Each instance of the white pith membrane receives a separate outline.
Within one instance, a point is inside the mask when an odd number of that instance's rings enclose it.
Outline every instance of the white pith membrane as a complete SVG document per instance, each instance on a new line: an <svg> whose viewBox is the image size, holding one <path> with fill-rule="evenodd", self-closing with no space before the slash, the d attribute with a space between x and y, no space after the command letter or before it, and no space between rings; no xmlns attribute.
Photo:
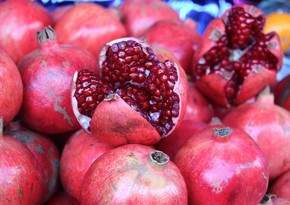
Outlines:
<svg viewBox="0 0 290 205"><path fill-rule="evenodd" d="M158 131L162 138L173 132L175 126L178 121L181 110L181 105L180 97L177 86L180 80L179 77L179 71L177 68L177 64L168 60L164 62L160 62L152 65L150 63L159 61L157 56L147 43L135 38L122 38L109 42L101 51L99 60L100 64L100 70L102 82L105 84L112 81L116 82L112 86L112 91L102 100L113 100L115 95L121 96L121 98L142 116ZM149 58L150 60L146 59L140 63L141 59L134 60L129 63L125 63L125 65L132 63L129 67L129 69L140 68L142 72L137 75L134 74L126 76L124 80L113 81L115 80L113 72L120 74L118 68L108 75L109 74L103 75L104 72L111 72L111 70L106 67L115 67L114 63L110 64L105 63L108 57L107 53L121 48L116 48L117 45L122 47L124 41L129 45L129 41L140 44L144 53L148 56L152 55L155 58ZM126 87L132 88L141 89L146 99L144 102L145 106L147 101L151 107L158 102L158 111L150 110L149 115L141 114L142 109L132 104L130 105L130 99L125 95L128 94ZM77 85L80 71L75 73L73 78L71 95L73 111L81 126L90 134L90 125L91 117L81 113L75 94L77 90ZM167 119L165 112L168 113L170 120L159 126L158 122ZM163 73L165 74L169 73L169 75L165 75L162 77L163 81L158 85L155 84L159 80ZM162 131L158 127L165 127ZM157 92L159 98L155 97ZM144 65L148 63L148 68ZM169 108L167 111L166 109L169 104ZM123 55L121 52L117 55ZM141 68L145 66L145 70ZM157 71L159 75L155 75ZM162 111L158 112L160 108ZM120 56L116 59L119 60ZM107 51L110 47L110 51ZM150 83L152 80L154 83ZM155 66L155 71L153 70ZM159 71L158 69L162 67Z"/></svg>

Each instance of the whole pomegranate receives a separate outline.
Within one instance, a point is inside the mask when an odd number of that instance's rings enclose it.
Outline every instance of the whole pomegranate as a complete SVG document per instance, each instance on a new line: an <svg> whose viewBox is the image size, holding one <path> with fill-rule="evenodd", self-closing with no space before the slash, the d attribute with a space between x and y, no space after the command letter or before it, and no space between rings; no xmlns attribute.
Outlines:
<svg viewBox="0 0 290 205"><path fill-rule="evenodd" d="M289 205L290 203L290 198L289 200L285 198L277 197L276 195L272 194L266 194L259 204L257 205Z"/></svg>
<svg viewBox="0 0 290 205"><path fill-rule="evenodd" d="M264 35L263 30L265 22L265 17L262 11L253 6L245 5L236 5L227 10L222 16L211 21L206 30L195 53L192 66L196 87L213 102L218 105L226 107L243 103L257 94L268 85L273 84L276 78L276 73L281 69L282 65L283 54L279 37L275 31Z"/></svg>
<svg viewBox="0 0 290 205"><path fill-rule="evenodd" d="M16 65L13 61L4 51L0 49L0 105L0 116L2 116L3 122L5 126L7 124L15 118L19 111L21 107L23 98L23 85L21 77L18 69Z"/></svg>
<svg viewBox="0 0 290 205"><path fill-rule="evenodd" d="M178 60L186 72L186 73L190 74L191 70L192 58L195 50L194 50L196 46L200 39L199 33L186 24L178 20L173 20L165 20L157 22L147 29L143 35L142 35L149 44L154 45L161 46L166 48L172 52Z"/></svg>
<svg viewBox="0 0 290 205"><path fill-rule="evenodd" d="M290 112L283 108L274 104L274 96L268 91L266 90L260 94L255 102L241 105L231 110L231 112L224 117L223 123L230 126L238 128L244 131L250 135L258 145L265 155L267 159L269 165L269 169L270 179L273 179L281 174L290 168L290 162L289 158L290 154Z"/></svg>
<svg viewBox="0 0 290 205"><path fill-rule="evenodd" d="M257 205L261 200L267 191L269 176L267 162L262 152L251 137L241 130L220 124L209 126L197 132L184 143L175 156L174 161L179 168L187 184L189 195L189 204L216 205Z"/></svg>
<svg viewBox="0 0 290 205"><path fill-rule="evenodd" d="M26 146L31 151L33 155L37 160L38 166L43 174L43 178L44 184L42 188L43 190L43 194L41 202L43 203L49 199L56 191L58 187L59 173L59 167L60 155L57 147L47 136L41 135L30 130L21 125L18 121L14 121L5 126L4 133L9 135L14 138L18 140Z"/></svg>
<svg viewBox="0 0 290 205"><path fill-rule="evenodd" d="M184 71L179 64L172 60L173 56L168 56L168 52L154 48L142 41L133 37L131 38L121 38L108 43L102 50L100 57L100 74L84 70L76 73L73 79L72 88L72 106L76 116L83 128L103 142L116 146L128 143L134 143L150 145L157 143L161 137L164 137L171 133L183 117L185 112L187 93L187 79Z"/></svg>
<svg viewBox="0 0 290 205"><path fill-rule="evenodd" d="M269 192L278 196L290 200L290 169L289 169L281 175L277 177L277 178L274 182L270 187L269 190Z"/></svg>
<svg viewBox="0 0 290 205"><path fill-rule="evenodd" d="M61 189L59 190L57 191L59 192L57 192L49 199L45 205L77 205L76 201L68 194L63 190Z"/></svg>
<svg viewBox="0 0 290 205"><path fill-rule="evenodd" d="M115 39L127 36L126 30L119 17L110 10L99 5L95 3L77 3L64 14L61 19L58 20L55 25L55 30L58 35L59 42L62 43L75 45L83 48L87 50L93 54L97 59L99 56L100 50L106 43Z"/></svg>
<svg viewBox="0 0 290 205"><path fill-rule="evenodd" d="M40 204L43 195L43 186L44 182L42 173L38 166L38 162L29 149L22 143L15 139L11 136L7 134L3 134L3 121L1 116L0 119L0 181L1 185L0 194L0 205L9 205L13 204L22 205L32 204L30 205Z"/></svg>
<svg viewBox="0 0 290 205"><path fill-rule="evenodd" d="M100 156L104 153L112 148L112 147L106 144L98 142L98 139L91 136L82 129L77 131L69 138L64 147L62 153L61 157L60 170L60 176L63 188L67 194L68 194L72 197L77 201L80 195L82 182L85 175L87 171L94 161Z"/></svg>
<svg viewBox="0 0 290 205"><path fill-rule="evenodd" d="M290 111L290 74L289 74L276 84L274 88L274 100L276 104L281 106Z"/></svg>
<svg viewBox="0 0 290 205"><path fill-rule="evenodd" d="M74 72L85 68L92 71L97 71L98 67L96 59L87 51L75 46L67 44L59 44L57 40L55 31L50 27L45 27L38 35L39 48L26 55L18 64L18 65L24 86L24 91L23 102L20 115L20 119L28 128L41 133L50 134L63 133L79 129L79 124L72 111L70 99L70 83L73 76Z"/></svg>
<svg viewBox="0 0 290 205"><path fill-rule="evenodd" d="M88 205L92 204L135 204L146 205L150 204L171 205L186 205L188 201L186 185L182 176L178 168L171 162L166 154L160 151L157 151L150 147L144 145L134 144L128 144L113 149L105 153L96 160L89 169L83 181L81 193L81 198L80 203Z"/></svg>
<svg viewBox="0 0 290 205"><path fill-rule="evenodd" d="M12 59L16 64L27 54L33 50L37 48L37 40L35 37L36 32L42 29L46 26L53 26L54 24L53 20L49 12L40 4L36 1L26 0L7 0L0 3L0 17L1 21L0 26L0 48L4 50Z"/></svg>
<svg viewBox="0 0 290 205"><path fill-rule="evenodd" d="M168 20L180 20L177 12L165 2L160 0L124 0L119 7L120 12L122 16L122 20L127 30L129 36L140 37L142 36L144 32L154 24L159 21Z"/></svg>

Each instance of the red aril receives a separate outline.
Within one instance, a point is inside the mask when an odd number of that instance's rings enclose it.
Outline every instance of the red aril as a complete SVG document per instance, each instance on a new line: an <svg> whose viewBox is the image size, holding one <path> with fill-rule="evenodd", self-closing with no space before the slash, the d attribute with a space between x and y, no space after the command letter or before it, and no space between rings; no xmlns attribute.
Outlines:
<svg viewBox="0 0 290 205"><path fill-rule="evenodd" d="M12 59L17 64L22 58L24 56L36 48L37 48L37 40L35 37L37 31L42 30L46 26L53 26L54 23L52 18L48 11L39 3L35 1L27 0L9 0L0 2L0 17L1 21L0 28L0 48L4 50Z"/></svg>
<svg viewBox="0 0 290 205"><path fill-rule="evenodd" d="M60 176L62 185L66 193L70 195L75 201L79 200L80 193L82 188L81 185L84 177L87 171L94 161L100 156L104 153L112 148L112 147L106 144L98 142L98 139L91 136L82 129L73 134L68 140L65 145L63 149L61 157L60 170Z"/></svg>
<svg viewBox="0 0 290 205"><path fill-rule="evenodd" d="M23 102L20 115L21 122L23 122L28 128L41 133L50 134L63 133L79 129L79 124L72 111L70 99L70 83L73 76L74 72L85 68L92 71L97 71L98 67L96 59L87 51L75 46L67 44L59 44L54 30L50 27L46 27L42 31L38 33L38 37L39 47L27 55L17 64L24 84L24 91Z"/></svg>
<svg viewBox="0 0 290 205"><path fill-rule="evenodd" d="M225 126L221 124L209 126L197 132L184 143L175 156L174 161L180 170L187 184L189 195L189 204L194 204L211 205L215 204L224 205L234 204L245 205L257 205L261 200L267 191L269 176L267 162L262 152L251 137L241 130L234 128Z"/></svg>
<svg viewBox="0 0 290 205"><path fill-rule="evenodd" d="M222 16L211 21L206 30L195 53L192 66L195 83L198 89L216 104L226 107L243 103L257 94L268 85L273 84L276 78L276 74L281 68L282 64L283 54L279 37L275 32L264 34L263 30L265 22L265 17L262 11L253 6L245 5L236 5L227 10Z"/></svg>
<svg viewBox="0 0 290 205"><path fill-rule="evenodd" d="M18 121L14 121L5 126L4 133L16 139L25 145L31 151L33 155L37 160L38 166L43 174L43 179L44 183L42 188L43 188L42 198L41 202L43 203L47 201L56 191L58 187L59 173L59 167L60 155L58 150L56 146L47 136L41 135L30 130L21 125Z"/></svg>
<svg viewBox="0 0 290 205"><path fill-rule="evenodd" d="M178 20L173 20L165 20L157 22L147 29L143 35L142 35L149 44L164 47L171 51L175 56L180 63L183 68L186 72L188 74L191 72L192 56L193 58L194 50L200 39L200 36L197 31L192 29L191 27L186 25L185 23Z"/></svg>
<svg viewBox="0 0 290 205"><path fill-rule="evenodd" d="M159 21L166 20L179 20L178 13L165 2L160 0L124 0L119 7L122 17L123 22L128 32L128 36L141 37L143 33L155 23Z"/></svg>
<svg viewBox="0 0 290 205"><path fill-rule="evenodd" d="M285 198L289 200L290 200L290 169L288 169L288 170L276 178L276 179L270 187L269 190L269 192L278 196L279 197Z"/></svg>
<svg viewBox="0 0 290 205"><path fill-rule="evenodd" d="M55 25L55 30L58 35L59 42L62 43L75 45L83 48L87 50L93 54L98 59L101 48L108 42L115 39L127 36L127 33L124 26L121 22L119 18L110 10L103 7L95 3L77 3L63 15L63 16Z"/></svg>
<svg viewBox="0 0 290 205"><path fill-rule="evenodd" d="M260 94L257 99L256 102L243 104L231 110L231 112L223 119L223 123L230 126L238 128L244 131L250 135L264 153L269 165L269 169L270 179L273 179L283 173L290 168L290 162L289 158L290 154L290 113L285 109L281 107L274 104L274 96L270 93L265 91Z"/></svg>
<svg viewBox="0 0 290 205"><path fill-rule="evenodd" d="M0 204L3 205L20 204L18 205L36 204L40 204L43 195L43 187L44 183L43 176L39 167L37 161L29 149L22 143L15 139L11 136L3 133L2 129L3 123L1 116L0 118L0 182L1 186L0 193Z"/></svg>
<svg viewBox="0 0 290 205"><path fill-rule="evenodd" d="M18 69L16 65L12 60L4 51L0 49L0 80L1 78L0 85L1 90L0 95L0 116L2 116L4 125L8 124L11 121L15 118L19 111L21 107L23 98L23 85L21 77Z"/></svg>
<svg viewBox="0 0 290 205"><path fill-rule="evenodd" d="M166 154L160 151L157 151L150 147L144 145L132 144L128 144L113 149L105 153L96 160L92 165L85 176L82 186L80 204L92 205L99 204L138 204L181 205L186 205L188 201L187 198L187 191L185 182L179 170L174 163L171 162Z"/></svg>
<svg viewBox="0 0 290 205"><path fill-rule="evenodd" d="M184 70L174 61L172 56L167 56L163 48L161 55L144 42L135 38L121 38L108 43L102 50L100 57L100 74L84 70L76 73L73 79L72 88L72 106L76 116L83 128L103 142L116 146L128 143L134 143L150 145L157 143L161 137L164 137L171 133L183 117L185 112L187 88L187 79Z"/></svg>

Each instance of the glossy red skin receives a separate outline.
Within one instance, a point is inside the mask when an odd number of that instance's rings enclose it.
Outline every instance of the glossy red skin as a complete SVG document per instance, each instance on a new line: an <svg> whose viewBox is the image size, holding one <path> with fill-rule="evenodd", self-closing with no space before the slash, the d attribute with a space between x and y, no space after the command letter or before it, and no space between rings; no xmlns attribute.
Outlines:
<svg viewBox="0 0 290 205"><path fill-rule="evenodd" d="M147 146L135 144L129 144L110 150L97 159L92 165L85 176L82 187L81 196L81 204L91 205L96 204L100 205L107 204L138 204L143 205L147 204L174 205L178 204L183 205L187 204L187 191L185 182L180 172L173 162L169 161L166 165L159 165L150 160L149 156L151 152L156 151L152 148Z"/></svg>
<svg viewBox="0 0 290 205"><path fill-rule="evenodd" d="M227 125L241 129L249 134L253 138L265 155L269 163L269 167L270 179L273 179L283 173L290 168L290 163L289 159L290 153L290 112L289 112L281 107L274 104L273 95L269 94L265 94L259 96L256 102L244 104L239 106L234 109L223 119L223 123Z"/></svg>
<svg viewBox="0 0 290 205"><path fill-rule="evenodd" d="M189 204L195 204L212 205L216 204L223 205L233 204L248 205L257 205L265 194L268 186L268 177L267 162L262 152L251 138L244 132L238 129L232 128L232 133L223 138L213 133L213 128L224 128L227 126L221 125L214 125L197 132L185 142L176 155L174 161L179 168L186 181L189 194Z"/></svg>
<svg viewBox="0 0 290 205"><path fill-rule="evenodd" d="M188 139L198 131L206 127L207 125L208 124L200 121L190 120L183 119L181 122L171 134L166 137L161 139L154 147L158 150L160 150L164 152L168 155L169 155L170 159L173 160L176 154L185 141Z"/></svg>
<svg viewBox="0 0 290 205"><path fill-rule="evenodd" d="M188 84L187 101L185 115L183 119L184 120L199 121L207 123L211 120L214 115L212 105L209 100L202 95L200 91L196 88L195 84L191 81L190 80Z"/></svg>
<svg viewBox="0 0 290 205"><path fill-rule="evenodd" d="M290 169L289 169L277 178L276 179L269 189L269 192L274 194L278 196L289 200L290 202Z"/></svg>
<svg viewBox="0 0 290 205"><path fill-rule="evenodd" d="M54 143L46 136L36 133L28 129L23 126L21 126L19 122L10 122L5 128L4 132L7 133L24 144L30 150L37 161L39 167L43 174L43 182L44 180L42 202L43 203L48 200L56 191L58 187L59 173L59 167L60 155L58 149Z"/></svg>
<svg viewBox="0 0 290 205"><path fill-rule="evenodd" d="M55 25L55 30L58 35L59 42L67 44L72 44L84 48L90 52L98 59L101 48L108 42L115 39L127 36L127 33L124 26L118 17L107 9L97 4L93 3L77 3L68 11L64 15Z"/></svg>
<svg viewBox="0 0 290 205"><path fill-rule="evenodd" d="M51 12L52 18L53 18L55 23L59 21L64 15L65 13L71 9L74 5L75 4L70 4L66 5L62 5L57 7L53 10Z"/></svg>
<svg viewBox="0 0 290 205"><path fill-rule="evenodd" d="M125 0L119 7L121 13L123 17L123 21L126 28L129 36L140 37L144 34L143 33L155 23L159 21L166 20L180 20L177 12L167 4L163 1L157 0Z"/></svg>
<svg viewBox="0 0 290 205"><path fill-rule="evenodd" d="M23 98L23 85L21 77L18 69L16 65L12 60L4 51L0 49L0 80L1 78L0 85L1 89L0 96L0 116L2 116L5 125L12 121L19 111L20 110Z"/></svg>
<svg viewBox="0 0 290 205"><path fill-rule="evenodd" d="M110 145L98 142L98 139L93 137L81 129L73 134L68 140L65 145L61 156L60 171L60 176L63 187L67 194L69 194L73 199L79 200L79 197L81 189L81 185L84 177L87 171L94 161L100 156L104 153L112 148Z"/></svg>
<svg viewBox="0 0 290 205"><path fill-rule="evenodd" d="M46 134L56 134L74 131L80 128L79 124L72 111L70 97L70 85L74 72L85 68L91 70L98 72L98 67L96 59L87 51L75 46L67 44L59 44L56 38L40 43L39 48L28 54L17 64L24 84L24 91L23 102L20 115L21 121L29 128L35 131Z"/></svg>
<svg viewBox="0 0 290 205"><path fill-rule="evenodd" d="M77 205L76 201L68 194L64 191L61 189L50 198L45 205Z"/></svg>
<svg viewBox="0 0 290 205"><path fill-rule="evenodd" d="M275 85L274 89L275 103L283 107L289 111L290 111L290 75L288 75L285 77Z"/></svg>
<svg viewBox="0 0 290 205"><path fill-rule="evenodd" d="M269 70L265 68L261 68L258 72L251 72L245 79L236 99L234 99L233 105L238 105L243 103L257 94L266 86L274 83L276 78L276 70ZM207 75L203 76L195 82L198 89L213 102L218 105L225 107L229 107L230 105L225 95L224 88L227 82L226 77L218 73L214 73ZM206 52L216 45L216 39L213 38L214 34L219 33L218 35L222 35L225 34L225 26L224 22L227 21L227 14L229 10L227 10L222 16L221 18L216 18L211 21L208 25L199 43L194 55L192 63L192 69L194 70L199 61ZM279 37L276 33L275 36L268 43L275 46L268 48L276 57L278 60L277 70L281 69L283 61L283 54ZM246 11L250 13L254 16L257 16L264 13L261 10L252 6L244 5L238 5L243 7Z"/></svg>
<svg viewBox="0 0 290 205"><path fill-rule="evenodd" d="M35 158L31 152L27 147L17 140L8 135L0 135L0 182L1 186L0 193L0 205L9 205L14 204L25 205L29 204L33 205L40 204L42 198L43 190L43 186L44 182L42 173Z"/></svg>
<svg viewBox="0 0 290 205"><path fill-rule="evenodd" d="M148 28L142 36L149 44L164 47L171 51L180 63L183 69L189 74L191 71L191 67L192 59L194 52L196 46L200 39L200 36L197 31L192 29L184 23L178 20L174 20L168 19L170 20L165 20L156 22L155 24Z"/></svg>
<svg viewBox="0 0 290 205"><path fill-rule="evenodd" d="M8 0L0 3L0 17L1 21L0 28L0 47L11 57L14 62L18 63L22 58L24 56L33 50L37 48L37 39L35 38L36 32L42 30L46 26L50 25L53 26L54 24L53 20L51 16L44 6L35 1L25 0Z"/></svg>

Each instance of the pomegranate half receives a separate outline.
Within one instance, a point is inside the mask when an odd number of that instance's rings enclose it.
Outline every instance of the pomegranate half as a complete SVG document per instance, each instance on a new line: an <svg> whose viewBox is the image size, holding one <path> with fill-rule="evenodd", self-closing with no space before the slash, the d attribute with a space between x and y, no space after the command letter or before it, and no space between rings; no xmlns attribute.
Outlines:
<svg viewBox="0 0 290 205"><path fill-rule="evenodd" d="M164 137L171 133L183 117L185 112L187 93L187 79L184 71L176 61L170 59L175 59L172 55L168 56L169 52L162 49L151 48L148 44L136 38L121 38L110 42L103 48L100 57L100 73L84 70L75 73L72 84L72 106L76 117L79 121L83 128L103 142L116 146L128 143L137 143L151 145L157 143L161 137Z"/></svg>

